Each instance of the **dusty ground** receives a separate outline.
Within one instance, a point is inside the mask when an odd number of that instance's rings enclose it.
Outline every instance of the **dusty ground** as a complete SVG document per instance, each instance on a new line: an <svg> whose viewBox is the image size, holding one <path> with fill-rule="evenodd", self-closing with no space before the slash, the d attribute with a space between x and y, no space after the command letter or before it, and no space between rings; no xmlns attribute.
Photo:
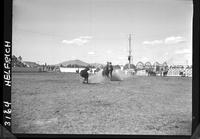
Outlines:
<svg viewBox="0 0 200 139"><path fill-rule="evenodd" d="M12 129L13 133L35 133L68 134L136 134L179 135L190 135L191 131L192 117L192 82L191 78L177 77L143 77L135 76L122 81L108 81L98 84L82 84L78 74L62 73L13 73L12 78Z"/></svg>

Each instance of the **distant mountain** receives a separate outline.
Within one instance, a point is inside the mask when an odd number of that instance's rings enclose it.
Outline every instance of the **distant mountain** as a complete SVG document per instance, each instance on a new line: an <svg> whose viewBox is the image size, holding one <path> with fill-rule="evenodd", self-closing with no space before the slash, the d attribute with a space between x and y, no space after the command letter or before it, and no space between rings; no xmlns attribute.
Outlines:
<svg viewBox="0 0 200 139"><path fill-rule="evenodd" d="M58 66L63 65L64 66L71 65L75 65L86 66L91 64L84 62L80 60L68 60L70 61L65 61L58 64L57 63Z"/></svg>
<svg viewBox="0 0 200 139"><path fill-rule="evenodd" d="M101 67L105 65L106 64L96 63L91 63L89 64L95 67Z"/></svg>

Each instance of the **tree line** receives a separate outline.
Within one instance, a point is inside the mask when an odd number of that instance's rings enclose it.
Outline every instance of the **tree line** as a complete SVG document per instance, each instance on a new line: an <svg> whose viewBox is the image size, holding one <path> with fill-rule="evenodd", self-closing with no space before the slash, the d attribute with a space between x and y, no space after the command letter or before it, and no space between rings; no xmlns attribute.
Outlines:
<svg viewBox="0 0 200 139"><path fill-rule="evenodd" d="M17 57L14 55L12 55L12 67L27 67L27 65L22 62L22 57L21 56Z"/></svg>

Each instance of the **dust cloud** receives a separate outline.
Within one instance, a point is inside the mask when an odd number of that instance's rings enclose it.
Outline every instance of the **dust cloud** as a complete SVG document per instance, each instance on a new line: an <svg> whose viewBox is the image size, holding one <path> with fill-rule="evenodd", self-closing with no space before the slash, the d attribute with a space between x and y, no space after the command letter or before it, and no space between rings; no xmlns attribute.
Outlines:
<svg viewBox="0 0 200 139"><path fill-rule="evenodd" d="M101 83L105 81L106 79L107 78L103 77L102 72L104 70L100 70L100 71L94 74L89 76L88 81L90 83Z"/></svg>
<svg viewBox="0 0 200 139"><path fill-rule="evenodd" d="M114 70L112 74L112 78L110 79L106 77L103 76L102 73L103 70L101 70L95 74L89 76L88 82L91 83L102 83L108 81L108 80L113 81L120 81L130 78L131 76L130 74L126 74L124 71L120 70Z"/></svg>

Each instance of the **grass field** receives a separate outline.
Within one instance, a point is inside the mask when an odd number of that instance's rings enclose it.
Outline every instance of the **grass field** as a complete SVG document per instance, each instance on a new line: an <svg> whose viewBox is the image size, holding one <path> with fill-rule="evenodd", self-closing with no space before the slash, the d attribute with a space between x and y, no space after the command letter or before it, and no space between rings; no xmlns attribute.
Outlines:
<svg viewBox="0 0 200 139"><path fill-rule="evenodd" d="M68 73L12 73L12 133L35 133L68 134L137 134L144 135L142 134L171 135L191 135L192 115L192 79L184 77L150 77L134 76L121 81L106 81L96 84L84 84L82 83L78 74Z"/></svg>

